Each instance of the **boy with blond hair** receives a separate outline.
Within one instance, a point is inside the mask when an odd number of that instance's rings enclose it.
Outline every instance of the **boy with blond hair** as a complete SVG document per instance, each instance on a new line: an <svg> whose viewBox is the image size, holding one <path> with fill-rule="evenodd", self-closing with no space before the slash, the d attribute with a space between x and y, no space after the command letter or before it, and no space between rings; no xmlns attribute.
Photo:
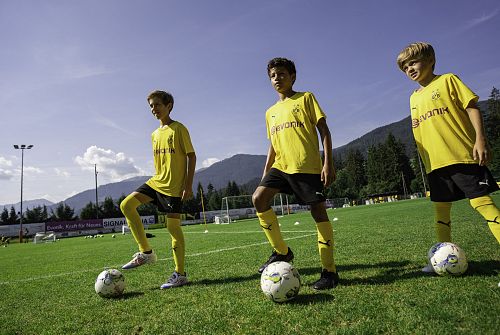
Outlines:
<svg viewBox="0 0 500 335"><path fill-rule="evenodd" d="M433 47L429 43L417 42L409 45L402 50L397 58L398 67L412 80L421 86L411 94L410 101L413 134L429 180L430 196L434 206L436 235L439 242L451 242L451 209L453 201L468 198L472 207L485 218L491 231L500 244L500 211L488 194L499 189L486 164L492 158L484 130L482 116L477 106L478 96L474 93L455 75L451 73L440 75L434 74L436 60ZM431 266L425 266L423 272L434 272Z"/></svg>
<svg viewBox="0 0 500 335"><path fill-rule="evenodd" d="M279 261L291 262L294 258L293 253L282 237L276 215L270 206L272 198L279 192L295 194L300 203L308 204L318 232L318 246L322 267L321 278L313 284L313 288L319 290L335 288L339 280L333 256L333 229L326 212L324 192L324 188L330 185L335 178L335 172L333 164L331 135L326 120L326 116L311 92L294 92L293 87L296 77L296 70L293 62L284 58L274 58L268 63L267 72L272 85L278 94L279 100L266 111L267 132L270 143L262 180L253 195L253 201L261 226L273 248L273 252L267 261L257 270L261 274L269 264ZM320 160L318 130L324 151L324 163Z"/></svg>
<svg viewBox="0 0 500 335"><path fill-rule="evenodd" d="M167 228L171 236L171 241L175 270L168 280L160 288L165 289L186 285L188 281L184 268L185 264L185 243L181 225L180 215L182 207L182 201L189 199L193 196L192 186L196 161L196 157L187 128L179 122L171 119L170 115L174 102L172 94L159 90L151 92L147 98L152 113L160 122L160 127L152 133L152 141L155 169L155 173L148 181L133 192L122 201L120 207L125 216L133 236L139 247L139 252L134 254L132 260L122 266L122 269L131 269L142 265L156 262L157 258L148 241L136 207L142 204L151 202L155 204L161 212L167 213Z"/></svg>

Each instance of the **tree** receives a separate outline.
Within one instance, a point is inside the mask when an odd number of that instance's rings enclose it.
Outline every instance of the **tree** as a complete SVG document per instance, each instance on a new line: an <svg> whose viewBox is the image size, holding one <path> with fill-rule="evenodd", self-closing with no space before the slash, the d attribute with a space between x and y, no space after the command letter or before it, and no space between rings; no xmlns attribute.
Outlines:
<svg viewBox="0 0 500 335"><path fill-rule="evenodd" d="M336 179L332 184L326 191L326 197L330 199L337 198L341 198L348 197L348 192L349 186L348 181L348 177L347 173L345 169L342 169L337 171L336 175Z"/></svg>
<svg viewBox="0 0 500 335"><path fill-rule="evenodd" d="M62 202L56 207L56 209L55 213L52 209L52 213L50 217L50 220L55 221L69 221L78 219L78 217L74 215L74 209Z"/></svg>
<svg viewBox="0 0 500 335"><path fill-rule="evenodd" d="M139 205L137 209L139 215L144 216L157 215L157 208L154 204L150 202L151 203L147 203Z"/></svg>
<svg viewBox="0 0 500 335"><path fill-rule="evenodd" d="M115 204L115 203L111 197L105 197L105 199L101 206L100 205L101 213L100 217L105 218L113 218L122 217L121 212L117 204Z"/></svg>
<svg viewBox="0 0 500 335"><path fill-rule="evenodd" d="M489 162L489 167L492 173L496 178L500 177L500 90L494 87L489 97L487 107L487 112L485 118L485 127L486 135L490 145L492 155L492 159L490 163Z"/></svg>
<svg viewBox="0 0 500 335"><path fill-rule="evenodd" d="M485 116L485 127L486 135L489 140L496 140L500 135L500 90L494 87L493 88L487 102L487 112Z"/></svg>
<svg viewBox="0 0 500 335"><path fill-rule="evenodd" d="M208 200L212 195L215 190L213 184L211 183L209 183L207 187L207 191L205 195Z"/></svg>
<svg viewBox="0 0 500 335"><path fill-rule="evenodd" d="M90 201L81 211L80 214L80 218L83 220L95 219L96 217L96 207L94 202Z"/></svg>
<svg viewBox="0 0 500 335"><path fill-rule="evenodd" d="M19 223L20 219L20 218L17 214L15 210L14 206L11 206L9 214L8 223L11 224L15 224Z"/></svg>
<svg viewBox="0 0 500 335"><path fill-rule="evenodd" d="M224 196L236 196L240 195L240 191L238 186L235 181L230 181L227 186L223 191Z"/></svg>
<svg viewBox="0 0 500 335"><path fill-rule="evenodd" d="M402 194L404 190L404 184L408 188L412 179L414 179L414 175L408 158L405 153L405 147L403 143L395 138L390 132L385 143L370 147L368 151L368 157L366 165L368 184L365 191L369 194L392 193L397 193Z"/></svg>
<svg viewBox="0 0 500 335"><path fill-rule="evenodd" d="M346 158L344 172L345 170L347 185L347 190L346 197L351 198L357 199L359 197L359 193L366 183L365 160L363 156L359 150L349 150Z"/></svg>
<svg viewBox="0 0 500 335"><path fill-rule="evenodd" d="M201 196L200 199L200 203L198 203L198 201L197 197L193 196L192 198L184 201L182 205L182 212L187 213L191 213L189 214L195 215L201 211Z"/></svg>
<svg viewBox="0 0 500 335"><path fill-rule="evenodd" d="M41 206L34 207L33 209L27 209L25 213L26 219L26 223L33 223L46 222L48 218L47 209L45 205L43 207Z"/></svg>
<svg viewBox="0 0 500 335"><path fill-rule="evenodd" d="M408 158L405 153L405 148L403 143L399 140L398 140L390 133L385 143L388 156L388 171L389 192L396 191L400 194L402 194L407 191L411 180L414 179L414 174ZM403 188L406 187L406 190Z"/></svg>
<svg viewBox="0 0 500 335"><path fill-rule="evenodd" d="M388 189L384 174L386 170L385 166L385 148L381 143L377 146L371 146L368 150L368 155L367 159L366 168L367 179L368 183L366 187L366 194L377 194L386 192L386 189Z"/></svg>
<svg viewBox="0 0 500 335"><path fill-rule="evenodd" d="M208 210L212 211L221 209L222 196L220 191L213 191L209 199L208 200Z"/></svg>
<svg viewBox="0 0 500 335"><path fill-rule="evenodd" d="M3 224L8 224L9 220L9 214L8 210L4 207L2 212L0 216L0 220L2 223Z"/></svg>
<svg viewBox="0 0 500 335"><path fill-rule="evenodd" d="M410 187L413 192L418 192L425 193L429 188L428 184L427 175L425 171L425 168L421 160L417 150L416 145L414 148L412 160L411 158L410 162L415 178L411 182ZM425 186L423 185L425 181Z"/></svg>

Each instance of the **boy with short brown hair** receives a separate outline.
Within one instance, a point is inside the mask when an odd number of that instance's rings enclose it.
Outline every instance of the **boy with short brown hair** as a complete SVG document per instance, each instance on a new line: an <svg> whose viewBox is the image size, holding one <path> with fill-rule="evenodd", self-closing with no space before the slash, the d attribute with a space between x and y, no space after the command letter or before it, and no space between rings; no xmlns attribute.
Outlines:
<svg viewBox="0 0 500 335"><path fill-rule="evenodd" d="M152 134L152 142L155 170L155 174L144 184L125 198L119 206L125 216L133 236L140 249L127 264L123 265L121 269L131 269L142 265L156 262L157 257L149 244L139 215L136 208L142 204L151 202L155 204L161 212L167 213L167 228L171 236L171 241L175 270L167 281L159 288L164 289L186 285L188 281L184 268L185 258L185 246L184 237L181 227L180 215L183 201L193 197L192 185L196 162L196 157L187 128L179 122L171 119L170 114L173 108L174 100L170 93L156 90L148 95L147 100L152 113L160 122L160 126Z"/></svg>
<svg viewBox="0 0 500 335"><path fill-rule="evenodd" d="M322 266L321 278L313 284L313 288L319 290L335 288L339 280L333 256L333 229L327 214L325 204L324 188L330 185L335 178L335 172L333 164L331 135L326 120L326 116L311 92L295 92L292 88L296 78L296 70L293 62L284 58L274 58L268 63L267 70L271 83L278 94L279 100L266 111L267 133L271 143L269 147L263 178L253 195L253 201L261 226L273 248L273 253L257 272L262 273L269 264L278 261L291 262L295 256L282 237L276 215L270 206L271 199L279 192L292 194L302 203L310 205L312 217L315 221L318 234L317 244ZM324 162L321 161L318 138L318 131L324 151Z"/></svg>

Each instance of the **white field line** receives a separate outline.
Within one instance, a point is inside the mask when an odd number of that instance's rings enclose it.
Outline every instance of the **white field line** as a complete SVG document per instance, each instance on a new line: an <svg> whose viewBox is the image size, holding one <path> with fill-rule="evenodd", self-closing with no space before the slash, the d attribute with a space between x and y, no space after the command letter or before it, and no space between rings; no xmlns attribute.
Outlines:
<svg viewBox="0 0 500 335"><path fill-rule="evenodd" d="M188 257L194 257L206 255L216 253L235 250L240 249L267 244L270 242L264 241L266 242L261 242L257 243L234 247L228 248L218 249L206 252L187 255L185 256ZM287 238L284 240L289 240L298 239L311 236L316 235L316 231L312 234L303 235L295 237ZM163 259L159 259L162 260L169 260L173 258L165 258Z"/></svg>
<svg viewBox="0 0 500 335"><path fill-rule="evenodd" d="M56 274L43 275L43 276L30 277L16 280L0 282L0 285L5 285L23 283L35 281L39 280L50 279L58 277L69 276L67 277L73 276L77 274L89 272L95 272L104 270L103 266L98 268L88 269ZM268 244L269 242L265 241L262 242L244 245L235 247L218 249L213 250L205 252L190 254L186 255L186 258L191 257L197 257L217 253L242 249ZM309 234L293 237L283 239L286 240L292 240L297 239L304 238L316 235L316 232L307 231ZM157 259L160 261L164 261L174 259L171 257L167 258ZM116 268L122 265L114 265L105 268Z"/></svg>
<svg viewBox="0 0 500 335"><path fill-rule="evenodd" d="M262 230L258 231L245 231L225 232L209 231L207 233L201 232L184 232L184 234L244 234L255 233L262 234L263 232ZM316 231L308 230L293 230L289 231L285 230L281 230L282 233L316 233Z"/></svg>

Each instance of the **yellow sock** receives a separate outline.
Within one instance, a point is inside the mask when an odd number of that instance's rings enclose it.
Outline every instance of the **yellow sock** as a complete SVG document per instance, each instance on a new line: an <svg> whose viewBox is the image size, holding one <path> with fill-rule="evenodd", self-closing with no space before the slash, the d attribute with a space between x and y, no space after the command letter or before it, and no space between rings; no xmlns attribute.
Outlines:
<svg viewBox="0 0 500 335"><path fill-rule="evenodd" d="M120 207L123 214L125 215L127 223L135 240L138 245L141 252L148 251L152 250L149 243L145 233L143 224L137 211L137 207L142 203L130 194L121 202Z"/></svg>
<svg viewBox="0 0 500 335"><path fill-rule="evenodd" d="M493 201L489 195L478 197L479 198L470 199L470 203L472 207L480 213L486 220L491 231L496 239L500 244L500 211Z"/></svg>
<svg viewBox="0 0 500 335"><path fill-rule="evenodd" d="M185 242L183 232L181 226L181 220L174 218L167 218L167 228L171 236L172 242L172 250L175 266L175 271L183 275L185 274L184 270L185 260Z"/></svg>
<svg viewBox="0 0 500 335"><path fill-rule="evenodd" d="M333 251L333 246L334 242L333 237L333 231L331 222L326 221L324 222L320 222L316 224L318 235L318 248L321 260L322 268L330 272L336 272L336 268L334 260Z"/></svg>
<svg viewBox="0 0 500 335"><path fill-rule="evenodd" d="M437 237L438 242L451 242L451 212L452 202L433 202L434 206L435 218L435 229Z"/></svg>
<svg viewBox="0 0 500 335"><path fill-rule="evenodd" d="M279 224L276 215L272 209L269 209L268 211L260 213L258 212L256 213L259 219L260 225L264 232L268 240L276 252L282 255L286 255L288 252L288 247L283 239L281 234Z"/></svg>

